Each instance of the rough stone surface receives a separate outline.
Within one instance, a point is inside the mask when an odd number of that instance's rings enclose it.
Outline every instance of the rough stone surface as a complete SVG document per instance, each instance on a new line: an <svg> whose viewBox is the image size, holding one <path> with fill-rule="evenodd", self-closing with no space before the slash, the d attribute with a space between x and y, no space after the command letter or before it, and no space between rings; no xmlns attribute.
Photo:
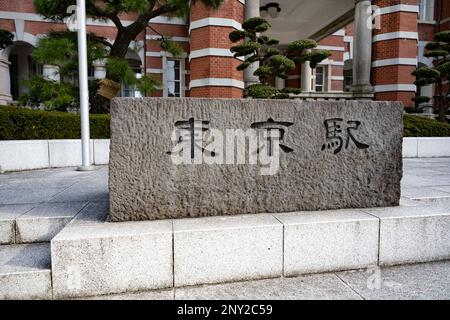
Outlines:
<svg viewBox="0 0 450 320"><path fill-rule="evenodd" d="M145 220L201 216L285 212L360 207L396 206L399 202L402 167L402 107L400 103L351 101L336 102L320 101L298 101L199 99L126 98L116 99L112 102L110 173L110 221ZM191 118L209 121L209 127L223 131L227 129L249 129L253 123L266 121L271 117L274 121L293 122L292 126L286 128L283 144L293 149L291 153L280 152L280 169L276 175L261 175L261 165L199 164L175 165L168 153L176 144L170 140L177 121L185 121ZM324 121L332 118L341 118L343 144L342 151L336 155L331 149L320 150L327 141ZM344 147L347 137L347 121L362 121L359 130L350 130L357 140L370 146L366 149L358 149L350 138L348 149Z"/></svg>

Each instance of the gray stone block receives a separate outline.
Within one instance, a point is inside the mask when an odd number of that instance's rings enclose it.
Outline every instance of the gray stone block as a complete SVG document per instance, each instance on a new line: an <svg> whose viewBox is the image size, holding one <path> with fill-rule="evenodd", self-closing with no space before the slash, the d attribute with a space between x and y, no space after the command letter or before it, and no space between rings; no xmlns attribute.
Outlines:
<svg viewBox="0 0 450 320"><path fill-rule="evenodd" d="M72 219L87 203L81 202L70 202L68 203L48 203L37 206L30 211L22 215L16 219L16 243L48 242L66 226Z"/></svg>
<svg viewBox="0 0 450 320"><path fill-rule="evenodd" d="M11 244L15 243L16 225L16 219L33 208L33 205L0 205L0 245Z"/></svg>
<svg viewBox="0 0 450 320"><path fill-rule="evenodd" d="M194 285L279 277L282 275L283 255L283 225L272 216L262 214L260 215L249 215L229 217L215 217L192 219L184 219L174 220L174 283L176 287Z"/></svg>
<svg viewBox="0 0 450 320"><path fill-rule="evenodd" d="M369 210L364 210L372 215L379 217L380 221L380 241L379 264L383 266L450 259L450 206L432 205L434 206L407 207L389 208L381 208Z"/></svg>
<svg viewBox="0 0 450 320"><path fill-rule="evenodd" d="M130 292L173 287L173 278L172 221L144 221L146 222L106 223L72 223L62 230L51 242L51 252L53 293L56 298L81 297Z"/></svg>
<svg viewBox="0 0 450 320"><path fill-rule="evenodd" d="M51 284L50 255L50 248L49 244L32 244L28 245L8 245L0 246L0 299L52 299Z"/></svg>
<svg viewBox="0 0 450 320"><path fill-rule="evenodd" d="M172 218L253 213L266 213L363 207L396 206L399 202L402 171L402 107L400 103L390 102L350 101L335 102L262 100L129 98L113 100L111 114L111 154L109 183L110 195L110 221L146 220ZM229 164L175 164L171 159L177 152L175 146L191 150L190 138L170 140L177 126L182 137L187 131L182 128L189 125L211 129L216 129L225 134L227 129L249 130L253 125L258 134L267 133L267 127L272 128L271 134L278 133L281 139L271 141L274 152L279 149L279 170L274 174L262 173L268 168L261 163L249 164L248 154L253 152L244 149L239 155L246 155L245 164L238 164L234 154L226 154L222 148L212 149L206 134L201 148L194 147L194 160L216 150L215 156L208 159L221 162L221 157L235 160ZM259 161L271 146L266 139L261 139L255 148L260 147ZM194 124L192 119L209 122ZM217 131L208 130L204 132L211 134Z"/></svg>
<svg viewBox="0 0 450 320"><path fill-rule="evenodd" d="M281 214L274 215L283 223L284 229L284 276L292 276L302 274L337 271L364 268L378 263L378 247L379 219L357 210L339 210L335 211L313 212L304 212Z"/></svg>

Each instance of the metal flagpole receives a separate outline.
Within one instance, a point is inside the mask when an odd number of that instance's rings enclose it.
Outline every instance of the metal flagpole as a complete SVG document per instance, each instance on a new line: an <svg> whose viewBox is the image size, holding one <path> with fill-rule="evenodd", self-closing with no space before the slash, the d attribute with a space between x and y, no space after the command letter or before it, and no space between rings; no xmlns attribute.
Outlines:
<svg viewBox="0 0 450 320"><path fill-rule="evenodd" d="M80 109L81 125L82 160L82 164L78 168L79 171L87 171L92 169L90 161L90 139L89 116L89 105L88 82L87 44L86 27L86 15L85 0L77 0L77 20L78 28L77 32L78 38L78 48L79 70Z"/></svg>

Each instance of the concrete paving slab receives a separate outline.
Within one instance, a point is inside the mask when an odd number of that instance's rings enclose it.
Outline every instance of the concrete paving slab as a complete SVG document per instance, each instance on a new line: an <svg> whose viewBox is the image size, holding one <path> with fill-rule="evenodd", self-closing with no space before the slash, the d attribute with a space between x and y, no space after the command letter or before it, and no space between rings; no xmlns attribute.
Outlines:
<svg viewBox="0 0 450 320"><path fill-rule="evenodd" d="M38 205L28 212L22 215L16 219L16 243L48 242L62 230L66 224L70 222L87 203L85 202L68 202L64 203L46 203Z"/></svg>
<svg viewBox="0 0 450 320"><path fill-rule="evenodd" d="M175 299L182 300L198 300L202 299L221 300L286 300L311 300L315 299L332 300L361 300L360 296L347 286L337 277L333 274L325 274L321 275L312 275L295 278L283 278L255 281L196 287L175 288Z"/></svg>
<svg viewBox="0 0 450 320"><path fill-rule="evenodd" d="M108 216L109 210L109 201L98 201L96 202L91 202L82 209L74 218L70 223L70 226L74 225L89 224L93 224L102 223L106 221Z"/></svg>
<svg viewBox="0 0 450 320"><path fill-rule="evenodd" d="M135 292L120 294L106 295L81 298L81 300L174 300L174 289L166 289L162 290L155 290L142 292L138 292L134 293Z"/></svg>
<svg viewBox="0 0 450 320"><path fill-rule="evenodd" d="M16 231L16 222L15 224L16 219L25 213L31 210L35 205L17 205L0 205L0 245L8 244L12 244L16 241L15 237Z"/></svg>
<svg viewBox="0 0 450 320"><path fill-rule="evenodd" d="M366 299L375 300L395 299L396 300L446 300L450 299L450 261L390 267L380 269L374 268L365 271L355 271L338 273L338 276L348 285Z"/></svg>
<svg viewBox="0 0 450 320"><path fill-rule="evenodd" d="M62 191L61 188L36 188L30 183L30 187L26 189L19 189L12 187L5 188L0 191L0 204L37 204L48 201L54 196Z"/></svg>
<svg viewBox="0 0 450 320"><path fill-rule="evenodd" d="M6 245L0 246L0 299L49 299L52 297L51 286L50 256L50 244L31 244L29 245Z"/></svg>

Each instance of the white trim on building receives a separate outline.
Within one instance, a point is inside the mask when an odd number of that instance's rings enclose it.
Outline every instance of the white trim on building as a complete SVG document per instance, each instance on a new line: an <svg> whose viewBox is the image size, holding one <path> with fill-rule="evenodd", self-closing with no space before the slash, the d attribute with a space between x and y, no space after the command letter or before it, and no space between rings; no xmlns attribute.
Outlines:
<svg viewBox="0 0 450 320"><path fill-rule="evenodd" d="M237 88L244 89L245 85L243 81L233 79L229 78L205 78L201 79L191 80L189 85L189 89L191 89L196 87L215 86L235 87Z"/></svg>
<svg viewBox="0 0 450 320"><path fill-rule="evenodd" d="M380 85L374 86L374 90L376 93L387 92L405 91L408 92L415 92L416 90L416 86L412 84L393 84L389 85Z"/></svg>

